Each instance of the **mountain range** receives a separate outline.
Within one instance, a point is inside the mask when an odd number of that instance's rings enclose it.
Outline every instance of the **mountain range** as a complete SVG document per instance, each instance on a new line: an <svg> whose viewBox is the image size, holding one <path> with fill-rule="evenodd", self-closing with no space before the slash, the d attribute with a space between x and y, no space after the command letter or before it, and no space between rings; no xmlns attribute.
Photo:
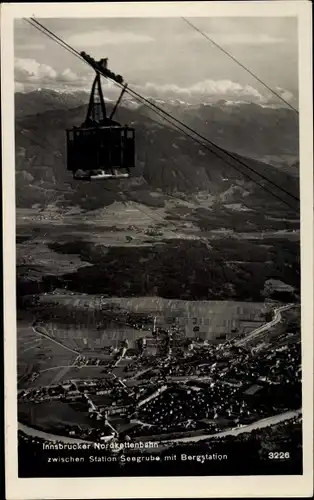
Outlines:
<svg viewBox="0 0 314 500"><path fill-rule="evenodd" d="M74 182L66 169L66 154L65 129L80 125L84 119L89 95L85 92L65 93L43 89L26 94L15 93L16 131L15 135L16 155L16 198L18 207L30 207L36 204L54 203L60 206L79 206L86 209L99 208L118 198L123 191L124 199L139 199L148 204L153 203L150 193L157 190L168 194L179 193L187 195L206 191L220 201L231 203L243 203L256 210L266 205L276 213L281 210L279 201L263 188L246 177L248 173L260 184L266 184L261 178L234 160L229 160L229 164L163 121L150 109L143 105L137 106L131 100L123 100L115 118L123 124L127 123L135 127L137 160L132 181L111 182L104 197L104 185ZM181 102L164 102L158 101L158 105L193 129L230 152L243 163L298 196L298 121L293 111L281 108L263 107L257 104L231 103L224 101L209 105L192 105ZM112 109L113 103L107 102L108 113ZM273 186L275 194L285 197ZM264 159L273 160L271 166Z"/></svg>

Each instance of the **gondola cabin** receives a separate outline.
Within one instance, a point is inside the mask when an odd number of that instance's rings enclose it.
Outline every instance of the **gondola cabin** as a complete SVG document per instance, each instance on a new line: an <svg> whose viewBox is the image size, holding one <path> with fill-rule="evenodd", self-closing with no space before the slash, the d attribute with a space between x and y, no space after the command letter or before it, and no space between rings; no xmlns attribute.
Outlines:
<svg viewBox="0 0 314 500"><path fill-rule="evenodd" d="M122 126L111 118L116 110L125 89L125 86L116 105L109 119L106 115L106 109L102 93L99 73L97 73L92 89L87 115L83 124L79 127L75 127L66 131L67 137L67 169L73 173L74 179L81 180L95 180L100 179L123 178L130 176L130 170L135 167L135 129L127 126ZM98 100L96 103L96 88L98 88Z"/></svg>
<svg viewBox="0 0 314 500"><path fill-rule="evenodd" d="M113 126L100 126L91 127L80 127L67 130L67 166L68 170L72 171L74 178L90 180L96 178L130 177L130 169L135 167L134 156L135 158L134 141L135 130L129 127Z"/></svg>

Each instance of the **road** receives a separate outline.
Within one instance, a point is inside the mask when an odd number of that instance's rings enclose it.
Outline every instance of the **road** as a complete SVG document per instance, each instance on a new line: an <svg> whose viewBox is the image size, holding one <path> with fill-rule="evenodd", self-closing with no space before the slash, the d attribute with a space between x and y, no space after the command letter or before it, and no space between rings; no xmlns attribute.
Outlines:
<svg viewBox="0 0 314 500"><path fill-rule="evenodd" d="M284 421L292 419L302 414L302 410L301 409L294 411L290 411L260 420L246 426L231 429L214 434L203 435L191 437L160 441L161 445L173 444L174 443L195 442L210 439L228 436L235 436L244 433L274 425ZM44 432L25 425L21 423L18 423L18 429L29 436L43 439L49 441L69 443L91 443L91 441L85 441L80 439L57 435ZM108 436L108 440L113 439L113 436Z"/></svg>
<svg viewBox="0 0 314 500"><path fill-rule="evenodd" d="M31 342L33 342L30 346L28 342L28 347L22 351L21 350L20 355L24 354L24 353L28 352L28 351L36 348L40 345L41 339L36 339Z"/></svg>
<svg viewBox="0 0 314 500"><path fill-rule="evenodd" d="M52 380L50 383L50 385L56 385L68 372L71 368L75 367L75 364L69 364L69 365L62 367L62 368L56 375Z"/></svg>
<svg viewBox="0 0 314 500"><path fill-rule="evenodd" d="M257 328L244 338L239 340L235 345L238 346L244 345L249 341L257 337L262 333L268 330L280 322L282 318L281 313L282 312L291 308L295 306L295 304L288 304L283 306L282 306L274 310L274 315L273 319L269 322Z"/></svg>
<svg viewBox="0 0 314 500"><path fill-rule="evenodd" d="M302 414L302 410L301 409L294 411L290 411L270 417L259 420L251 424L241 427L239 427L213 434L203 435L184 438L180 438L171 440L163 441L163 443L188 442L195 442L203 440L216 438L228 436L235 436L244 433L270 426L277 424L286 420L289 420L298 416Z"/></svg>
<svg viewBox="0 0 314 500"><path fill-rule="evenodd" d="M77 355L78 355L82 354L80 352L69 347L64 345L47 334L42 332L38 330L38 327L32 327L33 331L38 335L49 340L69 351ZM39 327L42 328L43 330L43 327Z"/></svg>
<svg viewBox="0 0 314 500"><path fill-rule="evenodd" d="M46 339L69 351L74 354L79 355L82 353L66 346L54 339L46 333L44 333L36 327L32 326L32 329L36 335L38 335L42 338ZM39 374L50 370L63 369L56 376L53 380L50 385L59 381L71 368L75 366L75 362L74 364L70 364L65 366L50 367L40 371ZM29 349L37 347L39 344L36 342L40 340L38 338L34 345L31 346L22 352L23 353L29 350ZM25 375L24 375L18 380L18 384L23 379ZM44 330L43 326L39 327Z"/></svg>

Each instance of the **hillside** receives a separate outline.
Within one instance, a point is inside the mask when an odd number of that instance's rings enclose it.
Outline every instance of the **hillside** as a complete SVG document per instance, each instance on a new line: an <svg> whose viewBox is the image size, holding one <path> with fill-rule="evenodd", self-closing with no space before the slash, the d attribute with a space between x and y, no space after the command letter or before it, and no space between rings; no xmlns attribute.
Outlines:
<svg viewBox="0 0 314 500"><path fill-rule="evenodd" d="M275 166L285 163L291 173L297 174L298 160L298 117L292 110L285 108L266 107L253 103L234 103L222 100L216 103L208 104L190 105L183 103L157 103L165 110L186 124L214 142L225 148L243 155L262 160L268 158L275 162Z"/></svg>
<svg viewBox="0 0 314 500"><path fill-rule="evenodd" d="M83 120L86 111L84 104L68 110L68 102L55 109L22 117L20 109L16 103L16 183L17 205L26 208L38 204L54 203L61 207L78 206L88 209L95 209L111 203L115 199L139 199L148 205L151 201L150 193L159 190L165 193L180 193L187 194L203 192L210 194L215 202L234 203L244 203L248 208L259 209L267 204L271 213L276 214L280 212L286 214L288 209L260 187L249 181L243 173L248 172L246 168L231 160L240 172L200 145L186 137L180 132L163 123L148 108L128 109L121 106L116 117L122 123L132 124L136 130L137 161L132 180L119 182L111 181L106 184L105 197L103 183L80 183L72 180L70 175L66 170L66 156L65 129L74 125L79 126ZM259 161L239 156L246 164L294 194L298 194L298 181L296 177ZM213 124L205 134L206 122L202 121L200 116L205 111L200 108L198 112L198 123L193 123L193 111L189 116L191 120L185 119L185 115L181 117L184 122L196 127L201 133L215 140ZM238 136L246 138L243 130L235 136L234 143ZM242 130L241 119L237 116L236 122ZM254 176L258 182L263 183L258 176ZM109 112L112 105L108 104ZM219 133L218 125L215 129ZM252 143L251 137L248 143Z"/></svg>

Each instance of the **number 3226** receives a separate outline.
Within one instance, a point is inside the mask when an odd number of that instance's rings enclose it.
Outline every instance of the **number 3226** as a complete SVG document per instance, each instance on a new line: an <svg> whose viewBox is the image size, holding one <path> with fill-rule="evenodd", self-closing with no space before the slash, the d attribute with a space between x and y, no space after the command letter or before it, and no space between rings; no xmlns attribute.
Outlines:
<svg viewBox="0 0 314 500"><path fill-rule="evenodd" d="M290 453L288 452L269 452L268 454L268 458L271 459L289 459L290 457Z"/></svg>

